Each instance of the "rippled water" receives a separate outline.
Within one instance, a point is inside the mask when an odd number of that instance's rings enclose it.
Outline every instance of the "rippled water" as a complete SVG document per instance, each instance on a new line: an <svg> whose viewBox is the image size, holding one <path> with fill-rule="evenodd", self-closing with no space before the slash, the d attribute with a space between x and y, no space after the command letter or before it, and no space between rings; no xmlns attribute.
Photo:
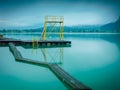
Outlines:
<svg viewBox="0 0 120 90"><path fill-rule="evenodd" d="M72 45L71 47L59 48L46 48L32 49L30 48L26 49L20 46L17 47L20 52L22 53L23 57L45 62L53 63L57 63L57 64L71 75L77 79L81 82L90 87L94 90L120 90L120 85L119 87L120 79L120 69L119 71L120 65L120 41L119 43L120 35L118 34L66 34L65 37L66 40L70 40L72 41ZM32 89L41 90L65 90L67 89L52 72L48 69L43 67L17 62L15 60L8 47L0 47L0 90L11 89L15 90L18 89L24 89L34 90ZM30 40L32 39L32 36L37 37L41 36L38 34L31 35L33 34L26 35L28 34L22 35L18 35L12 34L14 35L5 35L5 37L10 37L19 39ZM56 37L50 37L54 39Z"/></svg>

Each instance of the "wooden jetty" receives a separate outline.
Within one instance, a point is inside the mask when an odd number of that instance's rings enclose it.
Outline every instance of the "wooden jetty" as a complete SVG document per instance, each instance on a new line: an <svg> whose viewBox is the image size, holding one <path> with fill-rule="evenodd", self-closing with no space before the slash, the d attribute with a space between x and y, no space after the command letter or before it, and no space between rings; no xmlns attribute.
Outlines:
<svg viewBox="0 0 120 90"><path fill-rule="evenodd" d="M22 57L21 52L20 54L20 50L19 52L13 43L9 43L9 48L13 55L16 61L28 63L42 66L48 67L48 63L36 61L37 60L32 60Z"/></svg>
<svg viewBox="0 0 120 90"><path fill-rule="evenodd" d="M91 88L87 87L87 86L80 82L76 79L70 75L56 64L49 64L49 67L52 72L68 87L68 89L77 90L91 90Z"/></svg>
<svg viewBox="0 0 120 90"><path fill-rule="evenodd" d="M9 48L12 53L14 56L16 61L27 63L32 64L43 66L48 68L57 76L60 81L62 81L65 86L67 86L68 89L73 90L90 90L92 89L88 87L77 80L66 72L56 64L46 63L48 62L42 62L34 60L27 59L22 57L21 53L19 52L13 43L9 43Z"/></svg>
<svg viewBox="0 0 120 90"><path fill-rule="evenodd" d="M25 41L21 40L14 39L8 38L2 38L4 39L0 39L0 46L7 46L9 42L10 43L13 43L17 46L22 46L26 48L32 48L34 44L34 47L38 47L39 49L39 47L41 48L44 47L42 48L46 47L44 48L49 47L70 47L71 45L71 41L59 40L51 40L47 41L49 40L42 41L42 40L37 41L27 40L23 40Z"/></svg>

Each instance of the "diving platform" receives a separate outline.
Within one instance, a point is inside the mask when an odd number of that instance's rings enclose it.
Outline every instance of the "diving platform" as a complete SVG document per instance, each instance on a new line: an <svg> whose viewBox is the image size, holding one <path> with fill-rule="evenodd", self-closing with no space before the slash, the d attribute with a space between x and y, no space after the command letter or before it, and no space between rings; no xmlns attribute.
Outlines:
<svg viewBox="0 0 120 90"><path fill-rule="evenodd" d="M21 53L19 52L13 43L9 43L9 48L13 55L16 61L20 62L27 63L31 64L45 67L49 69L51 70L49 71L52 71L58 78L68 89L73 90L92 90L92 89L80 82L65 71L56 64L52 64L50 63L44 62L33 60L32 60L22 57Z"/></svg>

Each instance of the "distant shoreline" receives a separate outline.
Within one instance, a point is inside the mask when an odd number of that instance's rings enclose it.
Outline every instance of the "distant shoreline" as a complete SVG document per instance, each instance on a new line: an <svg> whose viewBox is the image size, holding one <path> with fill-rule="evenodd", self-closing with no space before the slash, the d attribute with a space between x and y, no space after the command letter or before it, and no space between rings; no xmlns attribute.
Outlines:
<svg viewBox="0 0 120 90"><path fill-rule="evenodd" d="M78 32L64 32L64 34L120 34L120 33L106 33L108 32L102 33L95 33L97 32L93 33L95 32L91 33L87 33L89 32L84 33ZM20 34L18 35L23 34L41 34L41 32L19 32L21 33L13 32L6 33L8 32L4 33L0 33L0 34L4 34L2 35L7 34L12 34L10 35L16 34ZM60 34L58 33L48 33L51 34Z"/></svg>

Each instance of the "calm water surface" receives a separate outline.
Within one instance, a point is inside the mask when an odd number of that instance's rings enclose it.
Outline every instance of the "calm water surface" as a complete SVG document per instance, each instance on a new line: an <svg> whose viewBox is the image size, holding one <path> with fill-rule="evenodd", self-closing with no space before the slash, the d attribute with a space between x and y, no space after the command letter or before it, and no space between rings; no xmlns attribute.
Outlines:
<svg viewBox="0 0 120 90"><path fill-rule="evenodd" d="M72 41L72 45L71 47L61 48L44 48L34 49L28 48L26 49L20 46L17 46L17 48L25 58L29 58L34 60L52 63L56 63L62 68L74 77L85 84L90 87L94 90L120 90L120 84L119 86L120 80L120 41L119 43L120 35L118 34L69 34L71 35L66 34L65 37L66 40L70 40ZM15 90L17 89L22 90L20 89L27 90L25 89L32 90L65 90L67 89L52 72L48 69L43 67L17 62L15 60L8 47L0 47L0 90ZM18 39L31 40L33 35L35 38L40 36L39 34L29 35L26 34L22 35L18 35L12 34L14 35L5 35L5 37L16 38ZM56 38L53 36L54 37L51 36L52 39Z"/></svg>

